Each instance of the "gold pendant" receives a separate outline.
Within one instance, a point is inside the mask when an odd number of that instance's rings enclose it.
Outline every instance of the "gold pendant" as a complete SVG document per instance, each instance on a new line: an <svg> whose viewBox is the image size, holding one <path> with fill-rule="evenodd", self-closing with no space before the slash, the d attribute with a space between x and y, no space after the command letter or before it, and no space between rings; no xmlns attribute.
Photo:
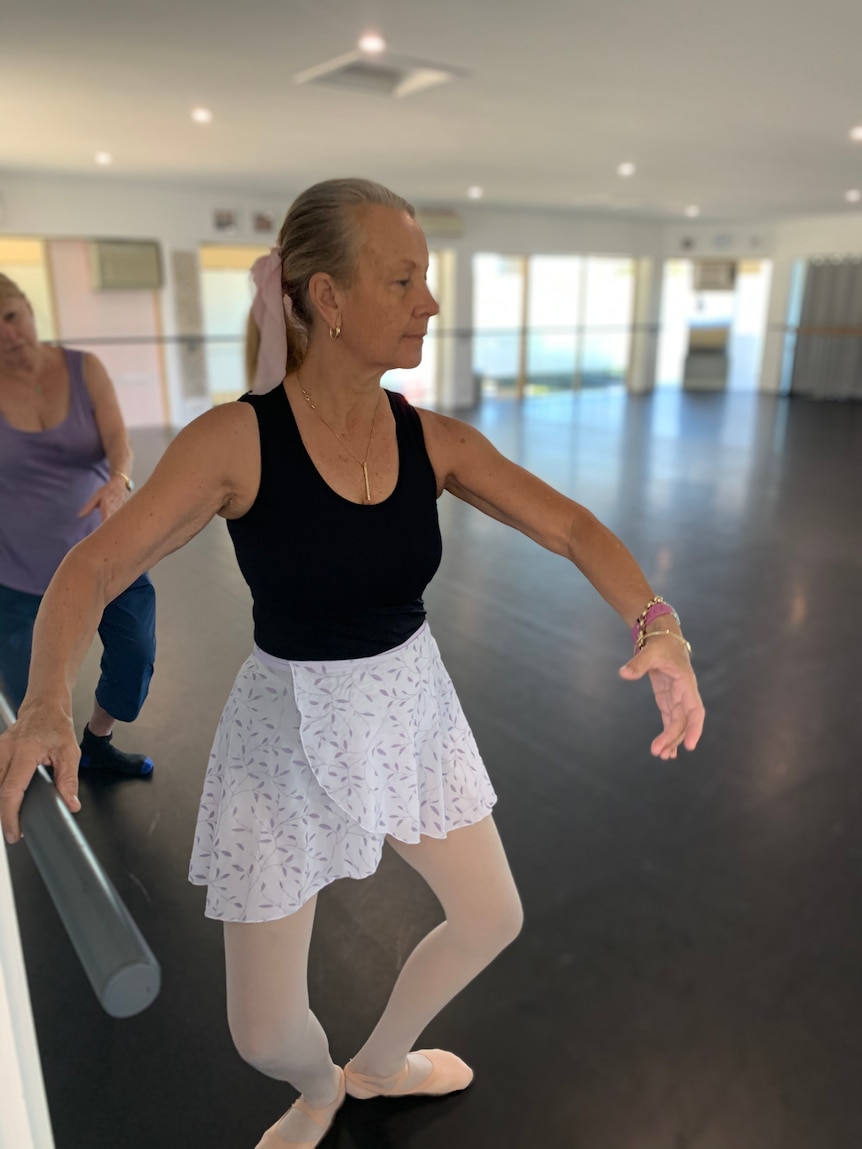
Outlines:
<svg viewBox="0 0 862 1149"><path fill-rule="evenodd" d="M365 484L366 498L366 503L371 503L371 497L369 481L367 469L367 464L363 462L362 467Z"/></svg>

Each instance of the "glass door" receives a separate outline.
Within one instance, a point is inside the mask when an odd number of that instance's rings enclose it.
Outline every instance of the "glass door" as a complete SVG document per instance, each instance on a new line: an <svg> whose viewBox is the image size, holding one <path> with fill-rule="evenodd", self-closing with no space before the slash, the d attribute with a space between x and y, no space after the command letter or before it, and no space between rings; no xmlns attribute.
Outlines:
<svg viewBox="0 0 862 1149"><path fill-rule="evenodd" d="M205 245L200 248L201 290L201 304L205 337L206 369L210 400L214 405L235 400L248 389L245 373L245 331L253 294L249 268L259 256L267 254L270 248L260 246Z"/></svg>
<svg viewBox="0 0 862 1149"><path fill-rule="evenodd" d="M527 369L526 392L529 396L572 390L576 376L579 341L577 329L581 294L581 278L582 260L575 256L531 256L528 263L527 344Z"/></svg>
<svg viewBox="0 0 862 1149"><path fill-rule="evenodd" d="M473 257L473 371L483 395L517 395L525 367L523 347L526 257L482 253Z"/></svg>
<svg viewBox="0 0 862 1149"><path fill-rule="evenodd" d="M635 268L633 259L591 256L586 259L583 319L583 342L579 374L581 387L592 388L625 383L629 361L634 300Z"/></svg>
<svg viewBox="0 0 862 1149"><path fill-rule="evenodd" d="M690 329L706 326L723 325L729 328L727 389L740 392L758 390L763 353L772 270L771 260L745 260L737 262L733 291L695 291L693 260L667 260L663 276L656 386L660 388L682 387Z"/></svg>

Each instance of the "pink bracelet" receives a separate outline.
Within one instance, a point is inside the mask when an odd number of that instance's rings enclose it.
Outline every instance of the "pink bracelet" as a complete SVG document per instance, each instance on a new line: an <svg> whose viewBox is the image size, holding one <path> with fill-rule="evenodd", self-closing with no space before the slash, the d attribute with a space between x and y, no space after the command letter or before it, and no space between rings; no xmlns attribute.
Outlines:
<svg viewBox="0 0 862 1149"><path fill-rule="evenodd" d="M632 638L636 652L642 649L646 640L646 628L649 623L662 616L670 615L678 625L681 625L679 617L675 609L660 596L656 596L648 602L631 629Z"/></svg>

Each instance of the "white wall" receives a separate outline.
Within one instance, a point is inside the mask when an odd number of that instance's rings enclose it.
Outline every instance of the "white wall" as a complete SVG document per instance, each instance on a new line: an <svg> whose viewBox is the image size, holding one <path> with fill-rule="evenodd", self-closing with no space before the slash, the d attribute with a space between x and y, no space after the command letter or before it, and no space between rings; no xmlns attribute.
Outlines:
<svg viewBox="0 0 862 1149"><path fill-rule="evenodd" d="M0 846L0 1067L0 1149L53 1149L54 1145L32 1014L13 891L4 847Z"/></svg>
<svg viewBox="0 0 862 1149"><path fill-rule="evenodd" d="M0 1149L55 1149L31 1007L23 952L20 938L15 900L5 845L0 843ZM14 721L14 712L5 697L0 693L0 717L4 729ZM19 844L17 850L26 848Z"/></svg>
<svg viewBox="0 0 862 1149"><path fill-rule="evenodd" d="M663 257L714 257L772 259L773 270L760 381L761 390L775 394L779 390L792 270L795 261L823 255L862 253L862 209L855 207L833 215L790 218L770 221L694 221L666 226L663 237Z"/></svg>
<svg viewBox="0 0 862 1149"><path fill-rule="evenodd" d="M456 239L430 237L431 246L456 252L458 297L450 322L459 331L468 332L472 326L471 259L476 252L621 254L652 262L657 272L664 258L681 257L765 258L774 260L773 283L761 385L766 392L778 389L782 336L793 260L811 255L862 250L862 211L850 209L844 214L779 221L723 221L695 220L669 224L613 214L513 210L462 204L452 206L464 222L464 234ZM0 232L20 236L153 238L162 244L167 281L162 297L163 329L166 336L176 335L170 255L171 250L196 251L202 242L265 243L271 238L252 230L251 212L270 211L278 224L297 188L285 188L283 197L255 193L253 189L186 187L120 180L107 172L87 178L0 172ZM471 374L469 338L457 339L447 403L456 407L470 398ZM638 298L641 320L657 317L659 274L646 277L649 295ZM169 346L167 360L174 422L185 421L176 385L177 361ZM229 237L214 227L213 212L217 209L232 209L238 213L238 229ZM642 370L639 388L650 383Z"/></svg>
<svg viewBox="0 0 862 1149"><path fill-rule="evenodd" d="M22 236L151 238L161 242L167 283L161 297L163 330L168 337L176 334L170 254L171 250L196 250L204 242L258 243L270 241L250 226L254 211L271 211L276 218L276 231L296 189L286 188L283 199L232 188L192 188L120 180L106 173L87 178L0 172L0 197L4 210L0 232ZM653 222L576 213L503 210L461 204L455 209L464 222L464 235L455 240L430 236L430 245L457 253L457 291L455 308L448 320L457 331L468 332L472 326L471 260L476 252L582 253L657 257L660 251L661 227ZM472 372L469 337L457 337L445 394L446 406L457 407L470 402ZM182 423L197 410L183 410L176 357L169 345L166 356L173 422ZM237 211L239 227L230 237L214 228L213 213L217 208Z"/></svg>
<svg viewBox="0 0 862 1149"><path fill-rule="evenodd" d="M22 236L155 239L161 244L166 285L161 295L162 331L169 341L165 355L171 406L171 422L180 425L198 413L199 405L187 404L183 401L178 356L169 339L177 334L170 252L176 250L196 251L202 243L273 243L291 195L287 190L283 200L249 190L168 186L144 181L123 181L105 173L105 179L0 172L0 233ZM229 236L215 228L212 215L216 209L237 211L238 229ZM252 212L269 211L275 216L275 231L270 237L252 230Z"/></svg>
<svg viewBox="0 0 862 1149"><path fill-rule="evenodd" d="M104 178L0 172L0 197L4 210L0 228L5 234L59 237L86 236L160 239L167 247L183 247L226 238L211 223L214 209L236 209L240 226L230 242L261 242L261 237L251 231L250 213L256 209L274 212L277 230L291 193L287 190L283 201L270 195L256 195L249 189L179 187L141 181L124 181L106 173Z"/></svg>

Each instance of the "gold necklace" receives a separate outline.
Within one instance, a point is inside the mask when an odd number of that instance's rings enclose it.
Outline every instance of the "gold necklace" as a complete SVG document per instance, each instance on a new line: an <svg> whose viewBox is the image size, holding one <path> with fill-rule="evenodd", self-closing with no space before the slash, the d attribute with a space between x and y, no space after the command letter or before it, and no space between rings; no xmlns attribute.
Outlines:
<svg viewBox="0 0 862 1149"><path fill-rule="evenodd" d="M365 486L365 500L366 504L371 504L371 496L367 465L377 414L380 404L380 391L378 394L378 398L373 415L364 459L360 459L345 441L343 437L336 432L318 411L309 394L303 385L297 372L298 384L303 397L308 405L324 425L351 456L362 468Z"/></svg>

